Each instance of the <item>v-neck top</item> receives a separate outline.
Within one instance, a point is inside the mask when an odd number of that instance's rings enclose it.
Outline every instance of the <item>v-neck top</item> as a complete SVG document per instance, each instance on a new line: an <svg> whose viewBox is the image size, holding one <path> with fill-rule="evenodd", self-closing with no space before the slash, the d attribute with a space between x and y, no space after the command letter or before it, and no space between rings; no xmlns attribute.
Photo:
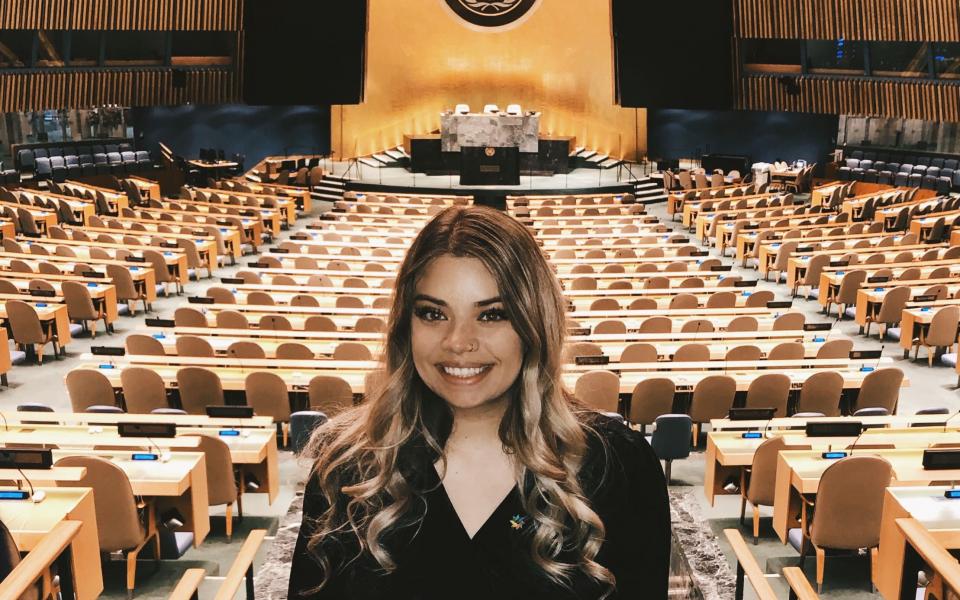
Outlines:
<svg viewBox="0 0 960 600"><path fill-rule="evenodd" d="M520 490L515 486L470 539L434 468L432 455L422 449L412 452L401 471L417 492L411 511L387 537L384 543L398 567L387 574L369 553L358 554L358 542L350 531L321 541L325 554L336 567L330 581L318 590L323 574L307 543L314 521L328 508L315 477L308 482L304 498L304 519L292 561L289 594L290 600L491 600L589 600L602 597L604 588L578 570L573 571L570 588L552 582L532 560L530 539L535 526L522 505ZM605 525L605 540L595 560L615 574L617 585L609 600L664 600L667 596L670 544L670 517L665 483L661 465L643 436L612 419L598 416L590 419L587 452L579 476L586 498ZM570 562L569 554L563 551L558 559Z"/></svg>

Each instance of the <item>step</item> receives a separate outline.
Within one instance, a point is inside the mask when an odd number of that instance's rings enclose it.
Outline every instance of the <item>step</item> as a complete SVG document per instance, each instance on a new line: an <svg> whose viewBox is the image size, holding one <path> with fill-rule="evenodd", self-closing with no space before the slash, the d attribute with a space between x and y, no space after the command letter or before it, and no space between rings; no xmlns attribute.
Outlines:
<svg viewBox="0 0 960 600"><path fill-rule="evenodd" d="M372 158L367 157L363 157L358 159L356 161L365 166L378 169L384 166L384 164Z"/></svg>
<svg viewBox="0 0 960 600"><path fill-rule="evenodd" d="M342 178L330 176L326 176L320 181L325 185L336 187L343 187L346 185L346 181Z"/></svg>
<svg viewBox="0 0 960 600"><path fill-rule="evenodd" d="M403 145L399 145L394 149L398 152L404 156L402 157L409 158L409 156L406 151L405 147Z"/></svg>
<svg viewBox="0 0 960 600"><path fill-rule="evenodd" d="M657 190L662 189L663 186L662 183L652 182L639 182L635 185L637 190Z"/></svg>
<svg viewBox="0 0 960 600"><path fill-rule="evenodd" d="M579 158L581 158L585 160L588 160L593 157L597 155L597 152L593 150L589 150L582 152L579 156Z"/></svg>
<svg viewBox="0 0 960 600"><path fill-rule="evenodd" d="M379 154L375 154L370 157L384 165L391 165L395 164L395 160L389 156L385 154L381 154L377 153Z"/></svg>
<svg viewBox="0 0 960 600"><path fill-rule="evenodd" d="M569 157L573 158L579 156L585 149L586 148L582 146L574 148L574 151L569 154Z"/></svg>
<svg viewBox="0 0 960 600"><path fill-rule="evenodd" d="M405 154L397 150L390 149L383 152L390 158L395 161L400 161L407 158Z"/></svg>
<svg viewBox="0 0 960 600"><path fill-rule="evenodd" d="M618 159L608 159L604 161L599 164L601 169L610 169L615 168L623 163L623 161Z"/></svg>
<svg viewBox="0 0 960 600"><path fill-rule="evenodd" d="M604 154L595 154L594 156L587 159L587 163L599 164L609 159L609 156Z"/></svg>
<svg viewBox="0 0 960 600"><path fill-rule="evenodd" d="M342 196L344 192L344 187L321 185L323 184L312 187L314 192L329 194L338 194Z"/></svg>
<svg viewBox="0 0 960 600"><path fill-rule="evenodd" d="M315 199L333 202L339 201L343 199L343 194L341 193L333 194L335 193L321 192L315 192L311 195Z"/></svg>

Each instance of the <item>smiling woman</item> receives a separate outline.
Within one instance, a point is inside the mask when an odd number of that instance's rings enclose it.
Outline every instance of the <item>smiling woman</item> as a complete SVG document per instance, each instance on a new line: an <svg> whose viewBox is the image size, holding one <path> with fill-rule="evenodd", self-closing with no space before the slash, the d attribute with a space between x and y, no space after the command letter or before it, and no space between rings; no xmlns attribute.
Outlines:
<svg viewBox="0 0 960 600"><path fill-rule="evenodd" d="M594 599L599 598L666 598L670 527L665 485L660 465L644 438L617 421L585 410L560 385L566 306L558 283L531 234L519 223L494 209L453 207L436 216L414 241L399 271L385 347L383 386L353 411L338 416L314 435L310 448L317 460L304 497L304 519L292 567L289 598L413 599L454 598Z"/></svg>

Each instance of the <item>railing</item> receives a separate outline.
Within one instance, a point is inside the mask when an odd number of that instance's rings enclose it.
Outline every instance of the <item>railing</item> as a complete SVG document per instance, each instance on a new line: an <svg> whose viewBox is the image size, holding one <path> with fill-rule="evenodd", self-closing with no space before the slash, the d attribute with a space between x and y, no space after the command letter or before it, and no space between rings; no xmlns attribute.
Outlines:
<svg viewBox="0 0 960 600"><path fill-rule="evenodd" d="M63 597L73 597L73 581L77 574L71 572L69 556L69 547L83 524L78 521L62 521L46 534L9 575L0 582L0 598L19 598L33 587L39 579L46 577L52 565L59 562L59 572Z"/></svg>

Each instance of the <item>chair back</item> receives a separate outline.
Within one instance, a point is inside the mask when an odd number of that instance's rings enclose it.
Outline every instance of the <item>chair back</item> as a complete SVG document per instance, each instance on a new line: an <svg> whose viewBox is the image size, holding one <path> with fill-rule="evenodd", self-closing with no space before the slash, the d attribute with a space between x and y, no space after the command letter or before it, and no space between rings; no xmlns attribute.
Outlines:
<svg viewBox="0 0 960 600"><path fill-rule="evenodd" d="M314 410L318 410L331 417L353 406L353 393L349 383L340 377L332 376L316 376L309 382L308 389L309 406Z"/></svg>
<svg viewBox="0 0 960 600"><path fill-rule="evenodd" d="M249 329L249 324L248 320L244 314L237 311L229 310L224 310L217 313L216 322L218 328L225 329Z"/></svg>
<svg viewBox="0 0 960 600"><path fill-rule="evenodd" d="M632 393L628 420L633 424L652 425L659 417L672 411L675 393L675 385L671 378L650 378L639 382L635 387Z"/></svg>
<svg viewBox="0 0 960 600"><path fill-rule="evenodd" d="M194 336L183 335L185 336L178 336L176 340L176 348L178 356L189 357L214 357L214 351L211 345L206 339Z"/></svg>
<svg viewBox="0 0 960 600"><path fill-rule="evenodd" d="M911 293L911 289L905 286L901 286L887 292L882 300L880 309L875 320L880 323L895 323L900 322L903 309L910 298Z"/></svg>
<svg viewBox="0 0 960 600"><path fill-rule="evenodd" d="M747 499L755 506L772 506L774 497L777 462L779 452L787 448L784 438L781 435L765 440L755 451L753 457L749 482L745 491Z"/></svg>
<svg viewBox="0 0 960 600"><path fill-rule="evenodd" d="M208 435L196 434L186 434L199 436L198 450L204 454L206 461L208 500L209 506L214 506L234 503L237 499L238 491L237 483L234 473L234 464L232 460L230 447L223 440Z"/></svg>
<svg viewBox="0 0 960 600"><path fill-rule="evenodd" d="M333 360L346 361L369 361L373 359L372 354L367 345L359 342L342 342L336 346L333 355Z"/></svg>
<svg viewBox="0 0 960 600"><path fill-rule="evenodd" d="M620 381L618 376L613 372L604 370L595 370L586 373L578 378L576 382L574 395L587 406L600 412L618 413L619 397L619 389Z"/></svg>
<svg viewBox="0 0 960 600"><path fill-rule="evenodd" d="M817 359L833 359L848 358L853 348L853 341L848 339L838 339L824 343L819 349L816 356Z"/></svg>
<svg viewBox="0 0 960 600"><path fill-rule="evenodd" d="M805 380L801 388L799 400L797 407L797 412L817 412L827 416L840 416L840 401L842 396L844 383L842 375L834 371L824 371L813 374Z"/></svg>
<svg viewBox="0 0 960 600"><path fill-rule="evenodd" d="M924 340L928 346L938 347L942 346L946 347L955 344L957 340L957 330L960 323L960 307L954 305L941 307L934 315Z"/></svg>
<svg viewBox="0 0 960 600"><path fill-rule="evenodd" d="M811 543L820 548L853 550L878 546L884 494L892 479L892 468L889 462L877 456L850 456L839 460L826 469L821 476L817 492L816 509L810 532Z"/></svg>
<svg viewBox="0 0 960 600"><path fill-rule="evenodd" d="M214 372L201 367L183 367L178 370L176 377L180 396L181 406L188 414L199 415L206 415L206 405L224 405L224 396L222 386L219 376Z"/></svg>
<svg viewBox="0 0 960 600"><path fill-rule="evenodd" d="M234 342L228 347L227 352L228 356L239 359L262 359L266 358L264 349L256 342L244 340L239 340Z"/></svg>
<svg viewBox="0 0 960 600"><path fill-rule="evenodd" d="M695 387L689 411L692 421L696 423L706 423L712 419L725 418L733 404L736 392L736 382L732 377L724 375L711 375L701 380Z"/></svg>
<svg viewBox="0 0 960 600"><path fill-rule="evenodd" d="M666 414L658 417L655 421L655 429L651 438L651 446L657 456L661 460L674 460L687 458L690 453L690 441L692 433L692 421L690 416L683 414Z"/></svg>
<svg viewBox="0 0 960 600"><path fill-rule="evenodd" d="M326 422L329 418L322 412L310 410L308 411L299 411L290 415L290 436L291 448L295 454L299 454L306 446L314 430L318 427Z"/></svg>
<svg viewBox="0 0 960 600"><path fill-rule="evenodd" d="M751 383L748 389L745 406L749 408L776 408L775 417L787 417L787 405L790 388L790 379L787 375L780 373L767 373L755 378Z"/></svg>
<svg viewBox="0 0 960 600"><path fill-rule="evenodd" d="M248 375L245 380L245 392L247 404L253 408L255 414L259 416L269 416L276 422L286 422L290 420L290 404L286 384L282 378L276 374L266 371L258 371Z"/></svg>
<svg viewBox="0 0 960 600"><path fill-rule="evenodd" d="M43 343L46 339L41 322L35 308L31 305L21 300L7 300L5 306L9 325L11 329L14 341L20 344L34 344Z"/></svg>
<svg viewBox="0 0 960 600"><path fill-rule="evenodd" d="M195 328L208 326L206 316L201 311L191 307L180 307L175 310L174 315L175 327L190 327Z"/></svg>
<svg viewBox="0 0 960 600"><path fill-rule="evenodd" d="M883 408L890 414L894 414L898 402L901 385L904 375L901 369L893 367L879 369L867 374L861 385L855 406L854 411L866 408Z"/></svg>
<svg viewBox="0 0 960 600"><path fill-rule="evenodd" d="M105 553L131 549L139 545L144 540L146 533L140 518L135 497L127 475L121 468L105 458L94 456L68 456L56 461L56 467L82 467L86 469L85 475L77 481L57 481L57 487L84 487L93 489L96 518L98 525L98 533L100 552Z"/></svg>
<svg viewBox="0 0 960 600"><path fill-rule="evenodd" d="M68 313L71 319L90 320L95 320L99 317L98 312L94 305L88 288L84 284L74 281L63 281L61 284L62 293L67 305Z"/></svg>
<svg viewBox="0 0 960 600"><path fill-rule="evenodd" d="M72 370L67 373L65 380L73 412L77 413L86 411L89 407L99 405L115 405L116 397L112 385L105 375L98 370L81 368Z"/></svg>
<svg viewBox="0 0 960 600"><path fill-rule="evenodd" d="M158 373L151 369L142 367L128 366L122 370L120 374L125 406L128 413L135 414L149 414L156 410L169 408L166 391L166 387L162 378Z"/></svg>

